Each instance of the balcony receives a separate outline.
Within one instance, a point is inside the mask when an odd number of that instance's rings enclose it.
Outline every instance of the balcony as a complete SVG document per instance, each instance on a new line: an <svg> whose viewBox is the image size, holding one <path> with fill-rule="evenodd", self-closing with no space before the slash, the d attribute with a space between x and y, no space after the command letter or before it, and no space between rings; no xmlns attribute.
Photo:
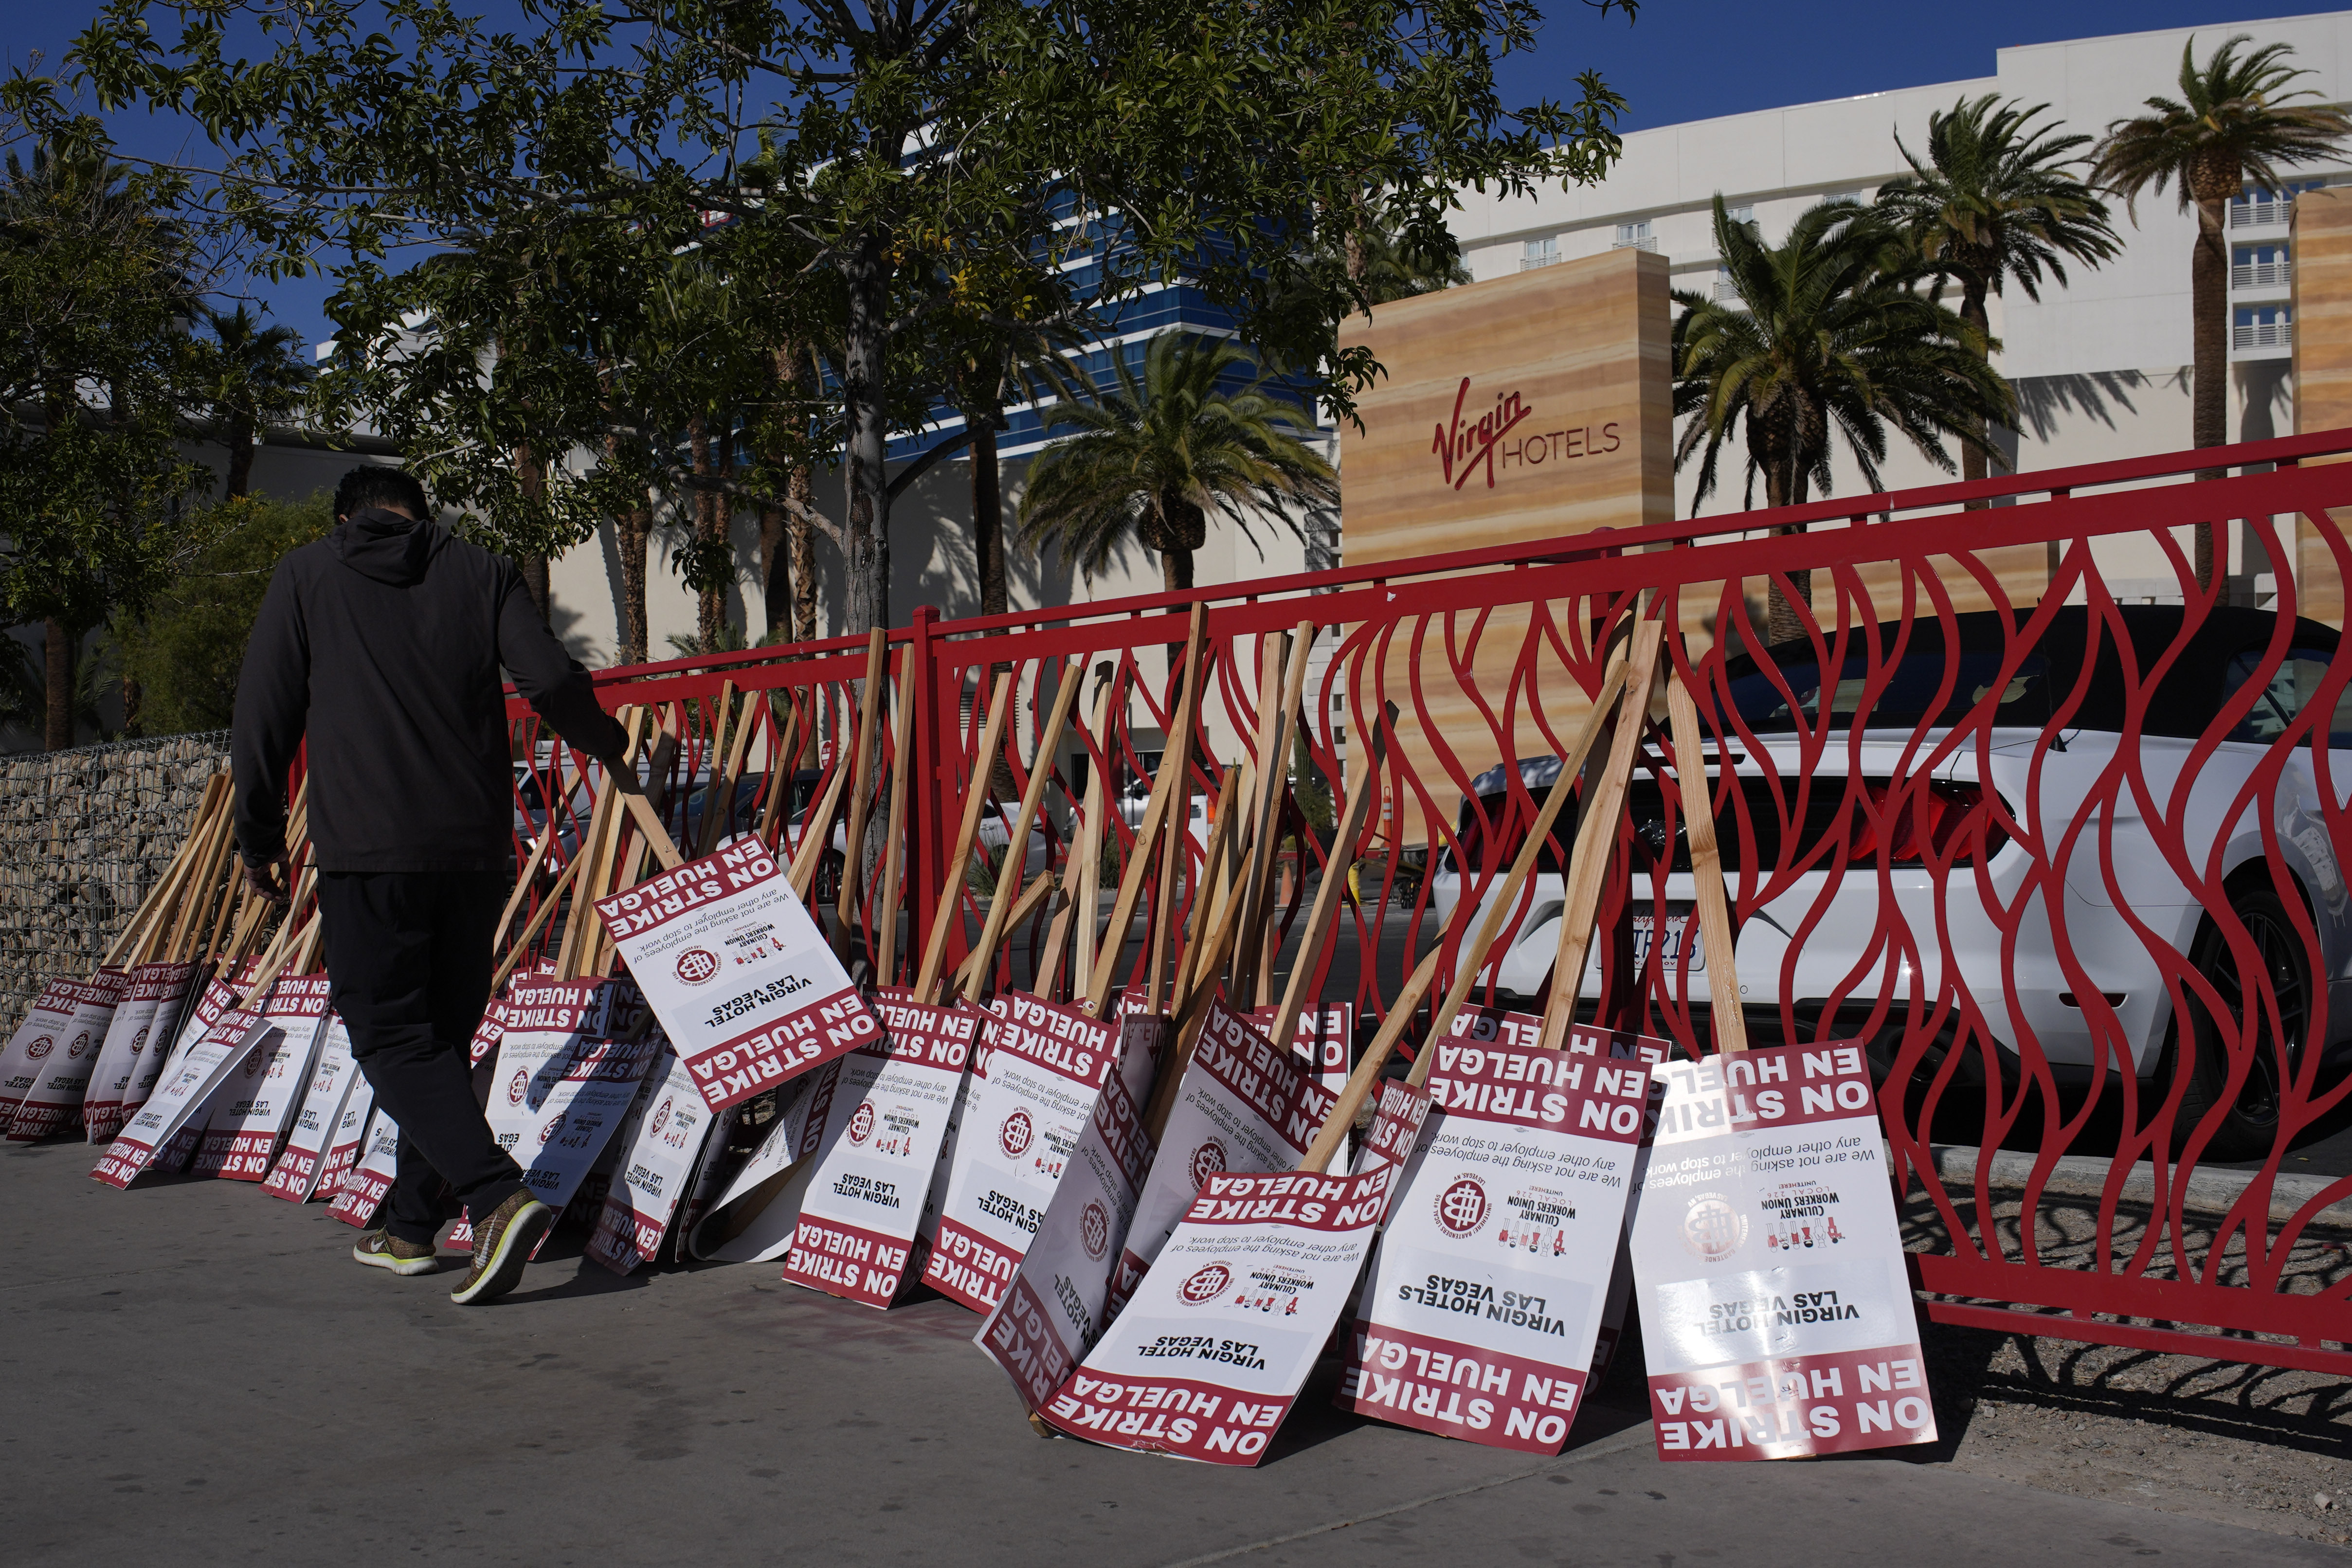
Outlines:
<svg viewBox="0 0 2352 1568"><path fill-rule="evenodd" d="M2234 201L2229 204L2228 227L2234 229L2273 226L2285 224L2293 214L2293 197L2250 202Z"/></svg>
<svg viewBox="0 0 2352 1568"><path fill-rule="evenodd" d="M2232 264L2230 285L2234 288L2284 287L2292 282L2292 260L2283 260L2270 263Z"/></svg>
<svg viewBox="0 0 2352 1568"><path fill-rule="evenodd" d="M2231 330L2231 348L2238 350L2293 347L2293 322L2233 325Z"/></svg>
<svg viewBox="0 0 2352 1568"><path fill-rule="evenodd" d="M1556 253L1535 256L1523 256L1518 264L1518 270L1523 272L1554 266L1562 258Z"/></svg>
<svg viewBox="0 0 2352 1568"><path fill-rule="evenodd" d="M1719 277L1713 281L1713 298L1717 301L1732 300L1739 298L1738 285L1731 278Z"/></svg>
<svg viewBox="0 0 2352 1568"><path fill-rule="evenodd" d="M1612 250L1633 249L1653 253L1657 253L1658 244L1654 236L1644 235L1638 237L1622 237L1613 240L1612 246Z"/></svg>

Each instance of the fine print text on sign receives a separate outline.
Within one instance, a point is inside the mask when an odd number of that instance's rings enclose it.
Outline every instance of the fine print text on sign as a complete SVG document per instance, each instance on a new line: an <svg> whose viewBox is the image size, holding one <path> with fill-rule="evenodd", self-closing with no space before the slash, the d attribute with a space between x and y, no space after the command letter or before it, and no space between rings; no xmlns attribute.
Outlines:
<svg viewBox="0 0 2352 1568"><path fill-rule="evenodd" d="M1134 1297L1039 1414L1063 1432L1110 1446L1240 1466L1255 1465L1262 1458L1348 1301L1397 1176L1397 1166L1385 1166L1360 1176L1297 1173L1213 1176L1189 1209Z"/></svg>
<svg viewBox="0 0 2352 1568"><path fill-rule="evenodd" d="M1563 1051L1540 1049L1541 1019L1502 1013L1481 1043L1465 1029L1441 1041L1428 1084L1432 1110L1406 1166L1373 1260L1360 1317L1351 1331L1338 1402L1345 1409L1475 1443L1549 1454L1564 1447L1593 1357L1643 1121L1650 1068L1601 1030L1574 1026Z"/></svg>
<svg viewBox="0 0 2352 1568"><path fill-rule="evenodd" d="M771 854L756 838L747 837L704 859L693 861L598 903L596 907L677 1051L713 1111L725 1108L879 1039L880 1028Z"/></svg>
<svg viewBox="0 0 2352 1568"><path fill-rule="evenodd" d="M1666 1459L1767 1459L1935 1441L1937 1434L1867 1066L1857 1046L1785 1046L1656 1067L1666 1086L1653 1151L1637 1200L1631 1243L1659 1455Z"/></svg>
<svg viewBox="0 0 2352 1568"><path fill-rule="evenodd" d="M642 1115L634 1116L615 1137L622 1149L614 1181L604 1197L598 1221L586 1249L589 1258L624 1276L641 1262L656 1258L714 1117L673 1051L665 1048L646 1078L652 1087Z"/></svg>

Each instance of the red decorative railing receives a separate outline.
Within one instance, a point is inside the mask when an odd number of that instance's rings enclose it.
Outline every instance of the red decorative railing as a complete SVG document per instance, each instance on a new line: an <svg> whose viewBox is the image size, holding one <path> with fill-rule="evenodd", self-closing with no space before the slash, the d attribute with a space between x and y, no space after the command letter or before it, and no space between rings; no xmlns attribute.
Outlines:
<svg viewBox="0 0 2352 1568"><path fill-rule="evenodd" d="M892 969L908 973L932 922L965 792L993 784L992 819L947 956L960 959L991 898L1065 867L1087 775L1105 769L1118 865L1169 719L1171 653L1196 601L1208 607L1205 746L1188 759L1202 820L1256 733L1271 643L1311 622L1318 649L1281 834L1294 868L1269 918L1265 988L1307 962L1326 1004L1351 1000L1367 1032L1432 946L1458 946L1502 878L1599 680L1607 630L1629 614L1664 619L1673 666L1697 698L1738 938L1739 1002L1757 1040L1858 1039L1870 1047L1929 1311L1951 1322L2282 1364L2352 1370L2352 1271L2315 1230L2352 1183L2281 1180L2292 1148L2352 1119L2328 1046L2352 1037L2351 795L2352 658L2336 636L2352 550L2329 512L2352 503L2349 431L1265 580L948 623L925 608L886 638L893 694L911 701L909 790L898 855L821 876L815 901L848 915L845 940L879 967L884 908L900 910ZM866 642L840 638L602 672L605 702L654 706L679 742L665 779L673 833L701 841L764 825L795 853L855 765ZM1691 893L1662 716L1640 751L1579 1010L1704 1052L1717 997L1684 925ZM1481 971L1486 997L1541 1004L1574 810ZM515 703L520 811L554 804L561 868L593 788ZM1357 842L1328 841L1349 755L1381 728L1380 805ZM1059 682L1085 678L1084 720L1106 668L1123 683L1105 734L1076 721L1052 756L1036 751ZM1317 877L1347 873L1357 896L1323 952L1291 951ZM898 762L890 703L877 709L867 810L878 856ZM995 956L995 985L1033 984L1049 927L1042 906ZM1006 875L1009 821L1033 767L1055 770L1039 829ZM1182 875L1145 894L1181 947L1201 845L1192 834ZM749 728L723 800L704 795L723 704ZM2200 587L2192 563L2195 525L2210 523L2242 570ZM975 758L997 674L1017 703L1000 757ZM1769 634L1774 600L1791 632Z"/></svg>

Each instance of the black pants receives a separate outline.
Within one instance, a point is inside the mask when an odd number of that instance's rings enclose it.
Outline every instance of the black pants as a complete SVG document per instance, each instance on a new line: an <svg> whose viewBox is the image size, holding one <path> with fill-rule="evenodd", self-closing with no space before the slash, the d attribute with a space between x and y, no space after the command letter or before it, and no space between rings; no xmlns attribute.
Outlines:
<svg viewBox="0 0 2352 1568"><path fill-rule="evenodd" d="M317 883L332 1007L345 1021L356 1061L373 1088L376 1106L393 1117L400 1129L396 1177L386 1200L383 1228L406 1242L431 1244L445 1219L440 1191L445 1181L478 1221L523 1186L520 1167L496 1142L473 1092L467 1045L488 1002L492 968L491 934L508 889L503 872L448 873L321 873Z"/></svg>

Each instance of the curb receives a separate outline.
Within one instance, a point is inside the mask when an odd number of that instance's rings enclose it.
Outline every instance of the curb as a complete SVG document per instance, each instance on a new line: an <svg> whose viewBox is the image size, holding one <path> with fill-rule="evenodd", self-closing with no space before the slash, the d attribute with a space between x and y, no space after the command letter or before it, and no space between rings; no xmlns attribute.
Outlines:
<svg viewBox="0 0 2352 1568"><path fill-rule="evenodd" d="M2219 1218L2227 1214L2260 1173L2200 1167L2192 1171L2183 1184L2175 1179L2169 1197L2185 1212ZM2112 1173L2111 1161L2095 1156L2062 1155L2053 1163L2041 1189L2046 1195L2100 1201L2104 1198ZM2292 1220L2326 1189L2346 1178L2280 1172L2272 1184L2267 1218L2274 1223ZM2001 1150L1990 1155L1986 1174L1990 1189L2006 1193L2022 1193L2041 1156L2027 1152ZM1948 1184L1974 1185L1982 1152L1975 1146L1932 1145L1927 1147L1937 1176ZM2153 1166L2137 1165L2116 1195L2117 1202L2152 1207L2158 1203ZM2352 1195L2305 1214L2307 1227L2352 1230Z"/></svg>

